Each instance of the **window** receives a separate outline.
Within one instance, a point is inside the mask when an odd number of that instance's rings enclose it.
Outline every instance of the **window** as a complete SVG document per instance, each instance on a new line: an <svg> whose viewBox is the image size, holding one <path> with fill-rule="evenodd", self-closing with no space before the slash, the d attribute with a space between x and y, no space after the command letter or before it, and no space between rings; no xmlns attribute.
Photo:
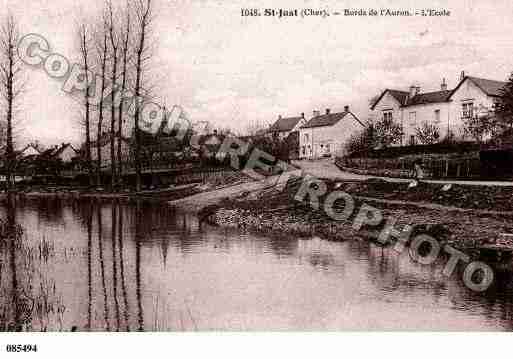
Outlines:
<svg viewBox="0 0 513 359"><path fill-rule="evenodd" d="M415 137L416 136L412 135L410 137L410 145L415 145Z"/></svg>
<svg viewBox="0 0 513 359"><path fill-rule="evenodd" d="M500 99L494 99L492 109L494 111L500 110L501 104L501 103Z"/></svg>
<svg viewBox="0 0 513 359"><path fill-rule="evenodd" d="M412 127L413 128L417 127L416 126L416 112L410 112L409 115L409 120Z"/></svg>
<svg viewBox="0 0 513 359"><path fill-rule="evenodd" d="M440 110L438 109L434 111L435 117L435 121L438 125L440 122Z"/></svg>
<svg viewBox="0 0 513 359"><path fill-rule="evenodd" d="M330 144L327 144L326 147L326 152L330 152Z"/></svg>
<svg viewBox="0 0 513 359"><path fill-rule="evenodd" d="M393 119L393 111L387 110L389 111L384 111L383 114L383 118L385 121L388 120L392 121Z"/></svg>
<svg viewBox="0 0 513 359"><path fill-rule="evenodd" d="M306 147L304 146L302 146L302 154L305 155L306 155Z"/></svg>
<svg viewBox="0 0 513 359"><path fill-rule="evenodd" d="M463 103L462 106L462 118L472 118L473 116L473 103L471 102L467 103Z"/></svg>
<svg viewBox="0 0 513 359"><path fill-rule="evenodd" d="M308 142L309 138L308 134L305 134L304 137L305 142Z"/></svg>

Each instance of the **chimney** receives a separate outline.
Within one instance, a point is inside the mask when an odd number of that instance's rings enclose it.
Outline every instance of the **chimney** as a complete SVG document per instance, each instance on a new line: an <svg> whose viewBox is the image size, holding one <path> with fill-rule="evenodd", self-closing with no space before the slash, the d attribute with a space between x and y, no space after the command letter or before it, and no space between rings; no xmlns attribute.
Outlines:
<svg viewBox="0 0 513 359"><path fill-rule="evenodd" d="M278 119L281 119L283 117L280 115L279 114Z"/></svg>
<svg viewBox="0 0 513 359"><path fill-rule="evenodd" d="M409 98L413 98L415 96L416 88L413 84L412 86L410 86L409 94Z"/></svg>
<svg viewBox="0 0 513 359"><path fill-rule="evenodd" d="M313 110L313 117L318 117L320 115L320 111L316 110Z"/></svg>
<svg viewBox="0 0 513 359"><path fill-rule="evenodd" d="M347 105L344 106L344 111L347 112L349 112L349 106Z"/></svg>
<svg viewBox="0 0 513 359"><path fill-rule="evenodd" d="M301 114L301 118L303 118L304 120L305 116L304 112L303 111Z"/></svg>
<svg viewBox="0 0 513 359"><path fill-rule="evenodd" d="M328 107L326 110L326 115L329 115L330 114L330 110Z"/></svg>
<svg viewBox="0 0 513 359"><path fill-rule="evenodd" d="M465 77L466 76L465 71L461 71L460 77L460 81L462 81Z"/></svg>
<svg viewBox="0 0 513 359"><path fill-rule="evenodd" d="M446 80L447 79L443 78L443 81L441 85L441 90L443 91L447 91L447 85Z"/></svg>
<svg viewBox="0 0 513 359"><path fill-rule="evenodd" d="M409 97L410 99L417 95L420 91L420 87L413 85L411 87L410 85Z"/></svg>

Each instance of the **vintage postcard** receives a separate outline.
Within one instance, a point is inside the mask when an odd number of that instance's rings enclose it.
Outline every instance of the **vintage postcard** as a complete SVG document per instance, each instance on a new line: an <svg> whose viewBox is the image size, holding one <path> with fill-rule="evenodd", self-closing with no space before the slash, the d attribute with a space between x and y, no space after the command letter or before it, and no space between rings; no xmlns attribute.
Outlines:
<svg viewBox="0 0 513 359"><path fill-rule="evenodd" d="M128 0L58 1L4 1L0 16L0 332L74 332L437 331L512 331L513 325L513 42L512 1L435 1L335 0L313 1ZM16 340L0 349L5 352L37 352L37 345Z"/></svg>

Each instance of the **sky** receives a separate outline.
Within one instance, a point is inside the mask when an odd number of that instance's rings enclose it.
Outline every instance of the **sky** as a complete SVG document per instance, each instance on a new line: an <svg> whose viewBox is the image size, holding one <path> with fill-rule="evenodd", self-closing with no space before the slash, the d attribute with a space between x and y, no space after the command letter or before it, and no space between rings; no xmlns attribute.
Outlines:
<svg viewBox="0 0 513 359"><path fill-rule="evenodd" d="M342 12L346 9L420 9L424 8L447 9L452 13L450 17L348 17L342 16L295 18L241 17L241 8L278 8L275 1L154 0L156 12L152 40L156 48L148 71L155 84L155 93L159 102L168 106L180 105L193 121L209 121L219 127L229 127L241 133L251 124L269 124L281 116L311 115L314 110L342 110L346 104L362 121L368 117L370 99L386 88L406 89L413 84L420 86L422 91L437 91L444 77L450 88L456 87L461 71L469 75L504 81L513 70L513 20L513 3L509 0L412 1L404 0L387 1L383 0L279 1L279 8L308 8ZM26 68L27 86L18 115L18 145L37 140L46 145L68 142L79 144L82 140L79 105L61 90L62 83L48 77L41 69ZM76 24L81 17L98 18L102 7L101 0L40 0L22 1L0 0L0 16L9 8L19 21L22 33L39 33L49 41L52 49L73 61L79 60L76 38ZM125 2L113 0L114 5L122 6Z"/></svg>

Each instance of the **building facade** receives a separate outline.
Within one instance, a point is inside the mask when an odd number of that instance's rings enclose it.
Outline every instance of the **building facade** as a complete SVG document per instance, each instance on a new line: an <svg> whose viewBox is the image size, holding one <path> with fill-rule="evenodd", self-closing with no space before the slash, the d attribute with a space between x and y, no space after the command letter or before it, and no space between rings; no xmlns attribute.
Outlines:
<svg viewBox="0 0 513 359"><path fill-rule="evenodd" d="M305 125L307 121L303 112L300 116L296 117L290 117L284 118L280 115L273 125L271 125L268 131L272 138L283 140L287 138L291 133L298 131L301 126Z"/></svg>
<svg viewBox="0 0 513 359"><path fill-rule="evenodd" d="M505 82L490 80L467 76L462 73L459 84L453 90L448 90L444 78L439 91L422 93L418 86L411 86L409 91L386 89L371 106L371 119L375 121L383 119L391 119L402 126L403 132L403 137L398 145L413 145L419 143L416 129L426 123L437 126L440 140L452 136L462 139L466 139L463 131L465 120L475 115L477 111L489 113L494 111L495 107L501 96L501 89L505 84Z"/></svg>
<svg viewBox="0 0 513 359"><path fill-rule="evenodd" d="M299 128L299 158L304 159L311 159L334 156L342 153L344 149L345 144L351 135L357 131L362 129L364 126L356 116L349 110L349 106L345 106L344 111L337 113L332 113L329 108L322 115L314 111L314 116L304 125Z"/></svg>

